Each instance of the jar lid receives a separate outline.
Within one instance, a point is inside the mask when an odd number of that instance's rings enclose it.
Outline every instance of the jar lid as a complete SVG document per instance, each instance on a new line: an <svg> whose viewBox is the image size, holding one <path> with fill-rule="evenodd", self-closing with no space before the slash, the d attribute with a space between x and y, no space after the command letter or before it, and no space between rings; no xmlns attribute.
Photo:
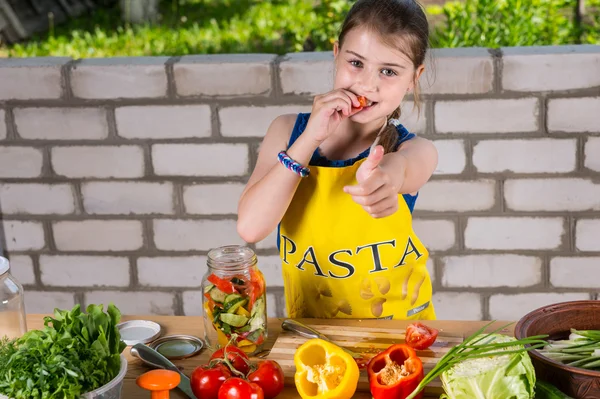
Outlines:
<svg viewBox="0 0 600 399"><path fill-rule="evenodd" d="M125 342L126 345L131 346L140 343L147 343L152 341L159 337L162 331L161 326L156 322L145 320L132 320L120 323L117 326L121 335L121 340Z"/></svg>
<svg viewBox="0 0 600 399"><path fill-rule="evenodd" d="M0 256L0 275L1 275L5 273L9 270L10 266L9 264L9 260L5 258Z"/></svg>
<svg viewBox="0 0 600 399"><path fill-rule="evenodd" d="M161 354L168 359L173 360L178 360L188 358L197 354L201 351L204 346L203 341L199 338L194 336L177 334L179 335L174 335L166 336L156 340L149 346Z"/></svg>

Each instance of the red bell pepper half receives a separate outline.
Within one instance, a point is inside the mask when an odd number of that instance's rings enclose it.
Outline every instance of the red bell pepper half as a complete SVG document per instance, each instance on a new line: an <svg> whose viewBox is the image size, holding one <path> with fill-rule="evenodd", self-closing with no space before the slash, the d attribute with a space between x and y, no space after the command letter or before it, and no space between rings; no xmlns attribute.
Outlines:
<svg viewBox="0 0 600 399"><path fill-rule="evenodd" d="M411 394L424 377L423 365L421 360L417 355L414 349L405 344L395 344L377 355L370 361L367 367L371 394L374 399L404 399ZM422 398L424 392L421 392L414 398L418 399Z"/></svg>

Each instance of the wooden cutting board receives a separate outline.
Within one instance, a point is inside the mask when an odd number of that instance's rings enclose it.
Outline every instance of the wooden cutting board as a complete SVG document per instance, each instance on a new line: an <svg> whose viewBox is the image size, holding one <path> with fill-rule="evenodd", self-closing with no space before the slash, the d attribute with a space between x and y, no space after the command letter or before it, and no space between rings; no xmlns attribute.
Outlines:
<svg viewBox="0 0 600 399"><path fill-rule="evenodd" d="M405 343L405 329L388 329L384 330L371 327L320 325L309 325L327 336L335 343L359 353L363 353L371 357L377 353L386 349L394 343ZM295 368L293 358L298 347L308 340L294 332L282 331L277 338L268 358L277 361L281 366L284 372L286 385L294 386ZM448 333L440 331L437 340L429 349L417 352L423 363L425 375L437 364L440 358L452 348L463 341L463 335ZM425 390L425 396L438 397L443 392L440 381L436 378ZM369 391L369 385L366 370L361 370L357 391Z"/></svg>

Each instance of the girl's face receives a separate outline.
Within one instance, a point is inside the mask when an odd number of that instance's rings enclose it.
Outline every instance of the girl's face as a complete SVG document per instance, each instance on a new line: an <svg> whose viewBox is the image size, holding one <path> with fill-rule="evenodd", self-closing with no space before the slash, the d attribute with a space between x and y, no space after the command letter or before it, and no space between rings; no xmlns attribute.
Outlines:
<svg viewBox="0 0 600 399"><path fill-rule="evenodd" d="M412 61L400 51L391 47L382 41L379 35L365 28L355 28L347 33L341 49L336 41L334 45L335 66L336 70L334 89L342 88L351 91L357 95L366 97L370 105L351 117L354 122L361 123L367 123L381 118L385 118L398 108L407 92L413 89L416 81L422 73L424 66L415 69Z"/></svg>

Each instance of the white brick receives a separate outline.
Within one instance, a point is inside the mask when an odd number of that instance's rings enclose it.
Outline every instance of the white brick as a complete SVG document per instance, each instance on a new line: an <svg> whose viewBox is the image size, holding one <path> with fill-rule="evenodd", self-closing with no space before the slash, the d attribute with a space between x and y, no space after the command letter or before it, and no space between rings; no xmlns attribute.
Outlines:
<svg viewBox="0 0 600 399"><path fill-rule="evenodd" d="M438 101L435 106L435 128L438 133L506 133L534 132L538 130L538 100L534 98L526 98L522 99L493 99L458 101Z"/></svg>
<svg viewBox="0 0 600 399"><path fill-rule="evenodd" d="M283 287L283 281L281 265L282 261L279 255L274 255L272 256L260 256L258 259L258 267L262 272L264 276L266 281L267 287Z"/></svg>
<svg viewBox="0 0 600 399"><path fill-rule="evenodd" d="M479 295L475 293L436 292L433 295L433 303L435 307L437 320L482 320L482 310L481 299Z"/></svg>
<svg viewBox="0 0 600 399"><path fill-rule="evenodd" d="M425 133L427 124L426 119L426 115L425 111L426 107L426 102L421 102L420 109L416 107L414 102L406 101L401 106L401 115L399 119L402 125L410 132L417 134Z"/></svg>
<svg viewBox="0 0 600 399"><path fill-rule="evenodd" d="M281 86L284 94L305 94L314 95L324 93L329 91L333 88L334 66L333 52L328 51L326 52L307 52L291 53L286 55L284 60L280 64L280 72Z"/></svg>
<svg viewBox="0 0 600 399"><path fill-rule="evenodd" d="M278 231L277 226L266 238L261 241L256 243L256 248L259 249L276 249L277 247Z"/></svg>
<svg viewBox="0 0 600 399"><path fill-rule="evenodd" d="M465 246L470 249L503 250L526 250L557 249L562 243L562 238L565 233L563 218L513 217L469 217L465 231Z"/></svg>
<svg viewBox="0 0 600 399"><path fill-rule="evenodd" d="M72 147L57 147L52 149L51 154L52 166L57 175L73 178L93 177L94 178L132 178L144 176L144 157L142 147L132 146L76 146Z"/></svg>
<svg viewBox="0 0 600 399"><path fill-rule="evenodd" d="M550 260L550 282L552 286L557 287L588 288L597 288L600 280L600 257L557 257Z"/></svg>
<svg viewBox="0 0 600 399"><path fill-rule="evenodd" d="M115 286L126 287L130 284L129 262L128 258L124 257L92 256L56 256L40 255L40 265L41 279L42 283L48 286L75 287L94 287Z"/></svg>
<svg viewBox="0 0 600 399"><path fill-rule="evenodd" d="M184 56L178 63L174 64L174 74L178 96L195 96L199 95L210 96L236 96L263 95L271 92L271 64L275 59L275 55L263 54L232 54L222 55L209 55Z"/></svg>
<svg viewBox="0 0 600 399"><path fill-rule="evenodd" d="M588 137L587 141L585 145L585 160L584 162L586 167L594 171L600 172L600 137Z"/></svg>
<svg viewBox="0 0 600 399"><path fill-rule="evenodd" d="M118 57L116 58L96 58L84 59L73 66L71 74L71 84L74 96L86 99L142 98L147 97L165 97L167 93L167 80L165 64L169 57Z"/></svg>
<svg viewBox="0 0 600 399"><path fill-rule="evenodd" d="M45 238L42 224L38 222L22 221L17 221L3 220L1 224L3 228L6 245L6 250L11 251L39 250L45 248Z"/></svg>
<svg viewBox="0 0 600 399"><path fill-rule="evenodd" d="M237 214L237 207L241 194L244 189L245 185L236 183L227 183L223 184L203 184L184 187L183 196L186 212L190 214Z"/></svg>
<svg viewBox="0 0 600 399"><path fill-rule="evenodd" d="M202 278L208 269L207 264L207 258L204 256L195 256L193 257L142 257L137 260L138 280L141 285L160 287L200 287L202 283Z"/></svg>
<svg viewBox="0 0 600 399"><path fill-rule="evenodd" d="M432 49L432 57L435 61L435 69L427 64L425 72L421 78L421 86L424 93L433 94L455 94L478 93L486 93L491 91L493 87L494 71L492 58L488 50L483 48L459 48L446 49ZM436 74L430 72L434 69Z"/></svg>
<svg viewBox="0 0 600 399"><path fill-rule="evenodd" d="M152 146L152 155L154 170L157 175L206 176L235 176L244 175L248 168L248 147L244 144L157 144Z"/></svg>
<svg viewBox="0 0 600 399"><path fill-rule="evenodd" d="M27 290L24 295L25 305L27 314L41 314L43 315L52 314L55 308L63 310L70 310L75 306L74 293L57 292L31 291Z"/></svg>
<svg viewBox="0 0 600 399"><path fill-rule="evenodd" d="M84 221L63 221L54 223L52 227L57 250L68 251L118 251L137 250L143 246L143 238L142 225L140 221L111 220L88 220Z"/></svg>
<svg viewBox="0 0 600 399"><path fill-rule="evenodd" d="M174 212L173 195L173 184L169 182L165 183L135 182L92 182L82 184L83 205L86 213L91 214L112 214L116 215L137 214L171 214Z"/></svg>
<svg viewBox="0 0 600 399"><path fill-rule="evenodd" d="M547 115L548 130L551 132L572 132L576 133L587 132L600 132L600 124L597 117L600 112L600 97L588 97L586 98L574 98L552 99L549 100Z"/></svg>
<svg viewBox="0 0 600 399"><path fill-rule="evenodd" d="M279 106L259 107L255 106L243 107L228 107L224 108L219 111L219 118L221 126L221 135L228 137L264 137L272 121L277 117L284 114L288 114L307 113L311 112L312 107L308 106L292 105L294 106Z"/></svg>
<svg viewBox="0 0 600 399"><path fill-rule="evenodd" d="M6 138L7 136L7 127L5 119L5 111L2 109L0 109L0 140L2 140Z"/></svg>
<svg viewBox="0 0 600 399"><path fill-rule="evenodd" d="M105 309L112 302L125 315L137 315L141 316L148 315L174 315L174 310L175 298L173 293L158 292L154 291L150 292L134 291L121 292L117 291L93 291L85 293L85 303L87 307L90 304L103 304Z"/></svg>
<svg viewBox="0 0 600 399"><path fill-rule="evenodd" d="M273 293L267 293L267 317L272 318L280 317L284 315L282 315L278 314L277 303L277 296Z"/></svg>
<svg viewBox="0 0 600 399"><path fill-rule="evenodd" d="M202 291L186 291L182 293L183 305L184 316L203 316L202 299L203 295Z"/></svg>
<svg viewBox="0 0 600 399"><path fill-rule="evenodd" d="M445 181L435 180L427 183L421 190L416 205L416 209L420 210L437 211L478 211L490 209L495 205L495 198L496 186L494 181L487 180L473 181Z"/></svg>
<svg viewBox="0 0 600 399"><path fill-rule="evenodd" d="M17 279L21 284L26 285L31 285L35 284L35 278L33 262L32 258L30 256L20 255L10 255L10 271L11 275Z"/></svg>
<svg viewBox="0 0 600 399"><path fill-rule="evenodd" d="M434 260L431 258L429 258L426 265L432 284L435 282L437 276L436 275L435 271Z"/></svg>
<svg viewBox="0 0 600 399"><path fill-rule="evenodd" d="M0 178L31 178L40 176L42 171L43 157L41 150L35 148L10 146L12 147L0 147ZM0 124L4 122L0 118Z"/></svg>
<svg viewBox="0 0 600 399"><path fill-rule="evenodd" d="M479 173L511 172L520 173L561 173L574 171L576 167L577 142L573 139L540 139L522 140L489 140L481 141L474 146L473 163Z"/></svg>
<svg viewBox="0 0 600 399"><path fill-rule="evenodd" d="M527 294L506 295L500 294L491 296L490 301L489 308L491 319L506 321L517 321L528 313L541 307L562 302L580 300L586 300L590 299L589 294L581 293L529 293Z"/></svg>
<svg viewBox="0 0 600 399"><path fill-rule="evenodd" d="M209 105L183 105L181 106L132 106L116 108L115 115L118 135L127 138L162 139L195 138L210 137L212 132L211 121L211 111Z"/></svg>
<svg viewBox="0 0 600 399"><path fill-rule="evenodd" d="M61 67L72 59L64 57L33 57L31 58L6 58L0 59L0 100L16 99L20 100L33 99L59 99L62 93L61 84Z"/></svg>
<svg viewBox="0 0 600 399"><path fill-rule="evenodd" d="M505 199L509 209L522 211L571 211L600 210L600 185L588 179L572 178L558 178L554 179L523 179L507 180L505 183Z"/></svg>
<svg viewBox="0 0 600 399"><path fill-rule="evenodd" d="M192 250L208 250L225 245L245 244L243 240L238 236L236 226L235 220L154 220L154 241L157 248L161 250L183 251Z"/></svg>
<svg viewBox="0 0 600 399"><path fill-rule="evenodd" d="M575 234L576 238L576 248L581 251L596 251L600 252L600 219L588 219L586 220L578 220L576 224L576 230Z"/></svg>
<svg viewBox="0 0 600 399"><path fill-rule="evenodd" d="M442 258L443 272L442 285L446 287L526 287L541 283L541 276L542 260L537 257L506 254L500 255L483 255L451 256Z"/></svg>
<svg viewBox="0 0 600 399"><path fill-rule="evenodd" d="M103 139L108 136L108 126L106 110L99 108L17 108L13 110L18 134L25 139L66 140L92 140Z"/></svg>
<svg viewBox="0 0 600 399"><path fill-rule="evenodd" d="M0 202L2 205L2 214L70 214L74 212L75 208L73 193L70 185L64 184L56 184L52 185L38 184L30 183L32 184L0 184Z"/></svg>
<svg viewBox="0 0 600 399"><path fill-rule="evenodd" d="M434 174L439 175L445 175L460 174L465 170L466 164L466 158L465 145L463 140L435 140L434 144L438 152L438 164Z"/></svg>
<svg viewBox="0 0 600 399"><path fill-rule="evenodd" d="M519 91L547 91L580 89L600 86L600 52L593 46L541 46L537 47L522 47L502 48L503 56L502 85L504 90ZM564 76L572 76L572 79L565 79Z"/></svg>
<svg viewBox="0 0 600 399"><path fill-rule="evenodd" d="M427 248L429 251L442 251L450 249L455 245L456 238L454 221L446 220L413 219L413 229L419 238Z"/></svg>

